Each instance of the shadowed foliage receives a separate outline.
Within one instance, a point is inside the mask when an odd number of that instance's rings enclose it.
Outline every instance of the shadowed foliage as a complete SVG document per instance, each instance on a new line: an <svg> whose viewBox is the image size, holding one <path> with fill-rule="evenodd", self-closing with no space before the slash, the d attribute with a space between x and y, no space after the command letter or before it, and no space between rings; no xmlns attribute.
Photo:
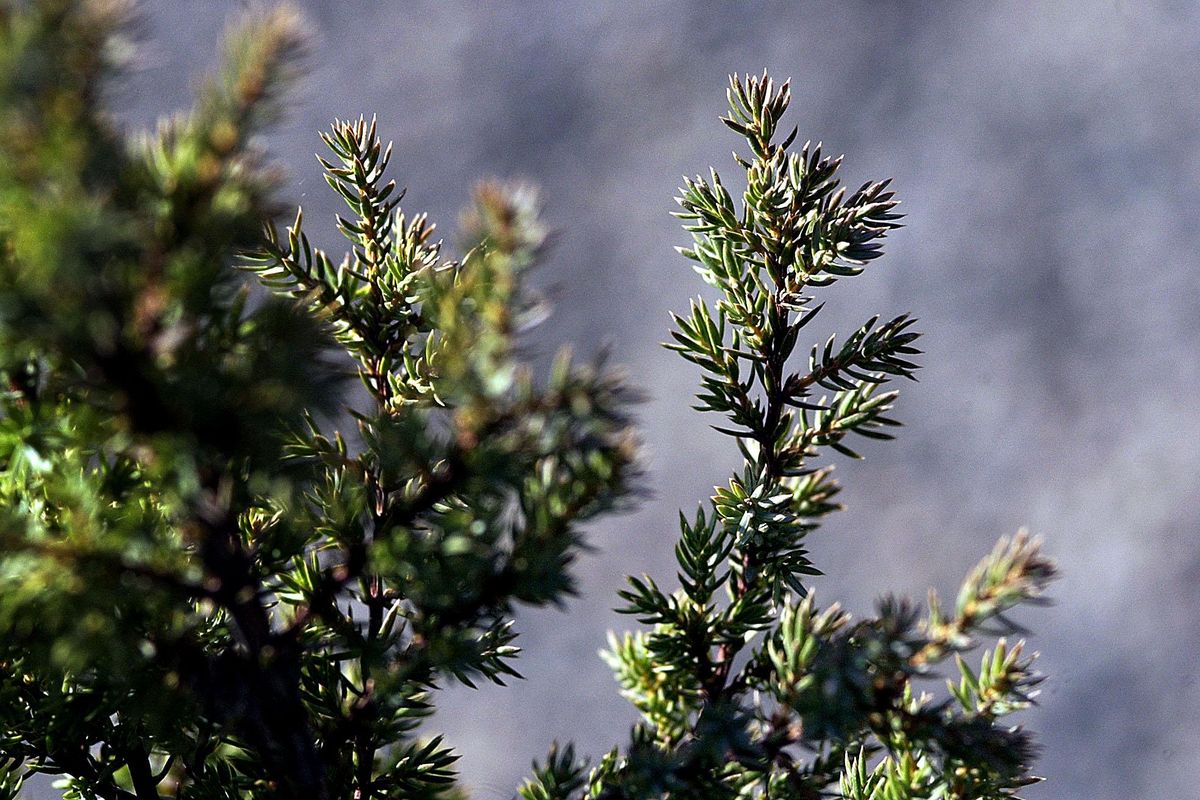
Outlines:
<svg viewBox="0 0 1200 800"><path fill-rule="evenodd" d="M373 122L336 122L325 136L327 180L350 208L338 224L350 244L336 262L309 242L297 221L283 234L273 226L275 176L261 165L252 138L274 115L303 43L301 22L287 10L250 18L230 33L220 71L203 85L194 108L146 134L127 136L112 124L102 100L125 52L128 9L115 3L50 1L0 5L0 354L6 383L0 419L0 741L6 798L29 772L60 774L69 797L428 797L451 786L455 756L437 740L415 734L438 684L514 677L513 605L557 603L573 589L568 568L582 546L578 523L620 504L633 485L635 447L625 416L629 398L614 374L561 356L548 375L537 375L519 359L516 336L539 311L522 280L539 258L544 235L532 190L483 184L464 218L461 258L446 260L425 216L405 214ZM256 275L276 296L250 295L237 265ZM344 376L359 376L366 399L348 406ZM350 419L353 432L343 437L330 419Z"/></svg>

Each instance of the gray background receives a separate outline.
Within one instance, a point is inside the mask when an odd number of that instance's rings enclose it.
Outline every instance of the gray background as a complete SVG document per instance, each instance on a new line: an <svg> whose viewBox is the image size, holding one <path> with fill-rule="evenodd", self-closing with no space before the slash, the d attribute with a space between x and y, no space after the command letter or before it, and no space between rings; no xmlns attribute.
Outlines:
<svg viewBox="0 0 1200 800"><path fill-rule="evenodd" d="M863 613L883 591L953 593L959 579L999 536L1026 525L1043 537L1064 571L1053 607L1024 614L1050 677L1040 707L1025 717L1045 745L1039 771L1050 780L1028 797L1096 800L1194 796L1199 784L1200 506L1197 215L1200 210L1200 5L1183 1L690 3L686 2L304 2L316 48L293 113L265 142L295 178L290 193L315 223L335 210L315 164L316 132L335 116L378 113L383 133L396 141L395 177L410 188L406 208L430 211L449 231L474 179L488 175L528 177L540 184L558 240L540 279L553 293L558 312L534 339L536 351L566 340L585 353L607 341L651 400L640 409L655 497L634 514L606 521L590 530L598 551L579 562L583 595L564 612L522 613L525 680L505 689L450 692L429 730L444 729L461 751L464 778L477 798L506 798L551 739L572 739L593 756L624 740L634 717L596 655L608 629L629 624L610 612L624 573L646 571L670 579L676 508L692 509L737 463L736 451L689 408L698 372L656 344L702 284L671 248L686 241L669 213L679 178L716 164L732 177L733 136L719 124L726 72L762 70L795 80L793 123L846 158L847 182L893 175L909 218L869 276L837 285L818 331L847 330L872 313L915 312L926 335L922 383L906 387L898 413L909 424L897 442L867 448L867 461L839 464L849 510L811 539L819 567L818 597ZM148 47L120 97L135 125L183 105L237 2L147 2Z"/></svg>

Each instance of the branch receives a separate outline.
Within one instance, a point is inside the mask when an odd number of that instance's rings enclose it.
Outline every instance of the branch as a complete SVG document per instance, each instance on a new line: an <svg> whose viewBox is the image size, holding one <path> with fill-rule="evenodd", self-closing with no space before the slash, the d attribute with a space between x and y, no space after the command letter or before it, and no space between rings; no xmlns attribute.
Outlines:
<svg viewBox="0 0 1200 800"><path fill-rule="evenodd" d="M149 759L149 753L139 740L135 738L125 754L131 778L138 800L158 800L159 796L157 789L158 782L153 775Z"/></svg>
<svg viewBox="0 0 1200 800"><path fill-rule="evenodd" d="M920 337L918 333L907 330L916 320L905 313L875 329L879 317L874 317L849 336L838 352L834 353L835 336L830 336L823 349L814 345L810 358L810 372L805 375L793 375L787 382L785 393L792 404L808 395L808 389L815 384L835 391L851 389L859 382L883 382L888 374L915 379L914 374L919 366L901 357L921 353L910 344Z"/></svg>

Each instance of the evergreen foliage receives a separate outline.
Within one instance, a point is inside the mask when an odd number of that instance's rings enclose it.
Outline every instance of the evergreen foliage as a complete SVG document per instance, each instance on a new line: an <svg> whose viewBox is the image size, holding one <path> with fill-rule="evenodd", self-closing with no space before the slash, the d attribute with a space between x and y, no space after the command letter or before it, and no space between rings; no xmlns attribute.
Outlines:
<svg viewBox="0 0 1200 800"><path fill-rule="evenodd" d="M874 617L855 622L835 605L819 608L805 581L820 573L809 560L804 543L825 517L839 508L831 468L818 462L828 449L853 458L855 438L891 439L894 392L883 388L896 378L914 378L917 335L907 314L882 324L875 316L839 343L835 336L812 348L804 369L793 358L802 334L821 310L812 291L859 274L881 254L882 240L900 219L887 181L866 184L852 193L839 186L839 160L824 156L819 145L793 148L797 130L780 137L780 124L791 98L788 83L777 84L766 75L731 78L725 124L745 139L747 151L734 157L746 184L740 205L716 172L686 181L677 203L693 245L679 250L720 296L714 305L699 298L677 322L670 347L702 369L698 410L723 415L727 421L713 427L734 439L745 463L691 519L680 514L678 590L665 592L650 577L630 578L623 609L649 628L614 638L607 656L626 695L644 716L627 751L610 753L588 779L595 798L689 797L890 800L909 798L1000 800L1037 780L1028 774L1034 751L1029 735L1003 718L1030 705L1040 679L1019 643L1010 647L1002 637L976 670L963 658L982 638L1021 630L1005 615L1017 605L1038 601L1055 570L1025 534L1001 541L965 581L950 615L931 592L927 609L891 596L880 601ZM941 699L924 685L952 657L961 676Z"/></svg>
<svg viewBox="0 0 1200 800"><path fill-rule="evenodd" d="M130 51L128 8L116 0L0 0L0 626L0 800L18 797L28 774L56 774L67 798L405 798L457 796L453 750L420 727L440 686L517 678L516 606L558 604L573 591L571 565L583 546L580 523L627 505L643 484L627 413L633 397L611 370L561 355L545 375L522 361L518 337L543 311L524 279L542 256L546 233L529 187L483 183L464 215L457 258L448 258L425 215L404 212L374 120L337 121L323 136L325 179L349 209L336 219L347 251L335 258L309 241L300 212L280 230L277 178L254 148L254 135L276 116L304 43L299 18L285 10L252 17L228 36L221 70L203 86L193 108L143 135L127 136L106 111L106 91ZM1000 640L975 669L963 657L983 636L1016 631L1005 613L1038 598L1054 570L1025 536L1005 541L969 576L951 612L887 598L874 618L858 622L809 595L806 537L838 505L830 468L811 466L827 449L852 456L855 437L887 438L894 395L883 384L915 373L913 320L904 315L813 348L806 371L791 366L800 335L819 310L808 293L872 262L897 218L886 182L847 195L836 187L838 162L775 136L790 93L765 77L732 80L728 125L747 139L745 199L739 208L717 175L688 182L679 203L695 244L683 252L722 298L679 317L672 347L703 369L700 409L721 414L746 463L706 508L680 520L678 591L667 592L650 578L632 579L622 601L648 629L614 638L608 660L645 722L589 771L571 747L554 748L519 792L524 799L684 797L1007 798L1027 784L1032 744L1003 718L1029 704L1039 681L1021 647ZM918 686L952 658L961 675L938 700Z"/></svg>

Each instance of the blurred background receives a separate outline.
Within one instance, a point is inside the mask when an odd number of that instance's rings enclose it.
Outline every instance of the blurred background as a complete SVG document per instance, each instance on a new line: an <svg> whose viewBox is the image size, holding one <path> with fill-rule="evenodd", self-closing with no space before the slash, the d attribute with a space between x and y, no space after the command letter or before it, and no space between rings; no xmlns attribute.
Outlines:
<svg viewBox="0 0 1200 800"><path fill-rule="evenodd" d="M1039 772L1049 780L1028 797L1088 800L1193 796L1200 779L1200 368L1200 3L1178 0L987 2L687 2L391 2L312 0L303 3L315 47L291 114L264 143L291 176L285 200L304 205L311 232L340 253L330 220L337 204L319 176L317 131L335 117L377 113L384 136L395 140L394 177L409 188L406 209L430 211L449 239L472 182L484 176L522 177L539 183L557 242L539 277L557 311L530 341L531 357L543 357L564 341L586 354L607 343L649 399L640 409L653 496L633 514L607 520L589 532L596 550L578 563L582 594L564 610L520 614L526 680L505 688L450 691L433 723L461 749L464 779L477 799L507 798L552 739L571 739L592 757L625 740L634 716L596 654L609 630L631 624L610 612L626 572L672 577L677 508L693 509L740 462L733 444L690 408L698 370L657 345L667 336L669 310L682 310L703 285L671 248L687 240L669 213L680 178L716 165L732 178L735 137L720 124L727 72L763 70L794 80L793 124L845 159L848 184L893 175L908 219L868 274L824 292L829 305L812 332L847 332L870 315L913 311L926 335L921 383L905 386L897 414L908 424L895 443L868 443L865 462L837 462L849 509L812 537L818 598L864 614L886 590L922 596L929 585L947 594L999 536L1025 526L1043 537L1064 571L1052 607L1023 613L1048 680L1039 707L1025 717L1045 745ZM146 41L138 69L114 100L131 127L185 106L231 16L246 5L235 0L144 2Z"/></svg>

